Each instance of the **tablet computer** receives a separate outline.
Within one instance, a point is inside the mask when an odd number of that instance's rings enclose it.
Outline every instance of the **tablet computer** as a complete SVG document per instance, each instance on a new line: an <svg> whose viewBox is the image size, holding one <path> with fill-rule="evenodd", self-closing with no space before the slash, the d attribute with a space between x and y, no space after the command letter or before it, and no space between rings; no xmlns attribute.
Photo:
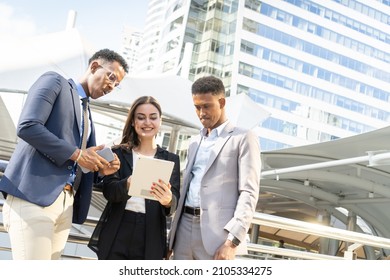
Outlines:
<svg viewBox="0 0 390 280"><path fill-rule="evenodd" d="M144 157L139 157L134 168L131 179L131 184L128 193L131 196L140 197L148 199L156 200L154 196L150 193L153 182L158 182L159 178L160 179L167 183L169 182L174 166L174 162L170 161L152 158Z"/></svg>

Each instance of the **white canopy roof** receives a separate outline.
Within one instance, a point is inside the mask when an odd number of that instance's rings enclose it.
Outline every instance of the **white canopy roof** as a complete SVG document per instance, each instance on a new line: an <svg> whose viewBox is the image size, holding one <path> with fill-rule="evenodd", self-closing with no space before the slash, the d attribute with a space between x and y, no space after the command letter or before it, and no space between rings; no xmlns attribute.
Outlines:
<svg viewBox="0 0 390 280"><path fill-rule="evenodd" d="M0 43L0 89L22 90L27 91L36 79L43 73L50 70L58 72L68 78L77 79L84 71L87 66L88 60L94 52L93 48L85 41L76 29L70 29L64 31L7 42ZM191 99L191 81L177 76L162 75L154 77L125 77L121 84L121 90L117 90L98 100L96 102L111 103L127 107L138 97L144 95L151 95L158 99L162 106L163 112L171 118L175 118L192 127L201 127L194 111ZM257 104L244 95L239 97L231 97L232 101L227 103L228 116L232 122L250 128L260 123L268 114Z"/></svg>
<svg viewBox="0 0 390 280"><path fill-rule="evenodd" d="M367 155L367 151L387 150L390 126L379 130L343 139L312 145L262 153L264 164L264 176L261 181L261 194L258 206L259 211L303 220L318 215L319 211L326 211L346 222L346 216L340 211L340 207L350 210L372 224L374 230L384 237L390 237L390 218L389 214L390 190L390 166L386 165L371 167L365 162L360 162L316 168L305 168L305 166L330 161L343 160ZM54 70L68 77L76 78L82 74L93 51L91 47L84 41L76 29L65 31L13 42L1 42L0 47L0 89L23 90L27 91L34 81L45 71ZM146 78L126 77L122 84L122 88L98 100L98 102L129 107L133 100L142 95L152 95L160 101L164 112L168 117L176 118L191 127L201 127L192 104L190 88L191 82L183 78L171 76L161 76ZM254 103L245 95L228 98L227 115L233 122L252 128L268 117L268 113L260 109L260 105ZM14 130L3 128L11 125L9 115L5 113L4 104L0 101L0 138L5 144L9 139L15 143ZM291 172L283 173L282 170L288 167L299 167ZM275 203L275 195L285 200L280 203ZM1 152L7 148L0 147Z"/></svg>
<svg viewBox="0 0 390 280"><path fill-rule="evenodd" d="M65 31L53 33L11 41L2 42L0 45L0 89L7 89L28 90L36 79L43 73L50 70L58 72L68 78L75 77L79 77L84 71L88 63L88 59L94 52L92 47L85 41L81 37L77 29L71 29Z"/></svg>
<svg viewBox="0 0 390 280"><path fill-rule="evenodd" d="M145 95L149 95L155 97L161 105L164 114L169 117L180 121L188 126L200 128L200 123L196 115L191 96L191 89L192 81L178 76L164 75L153 77L125 77L121 84L119 89L95 101L99 103L113 104L124 107L130 107L133 101L139 97ZM251 100L247 95L242 94L237 96L228 97L226 104L226 113L230 121L236 125L250 129L258 125L269 116L268 112L258 104Z"/></svg>
<svg viewBox="0 0 390 280"><path fill-rule="evenodd" d="M390 238L390 168L389 138L390 132L390 127L385 127L371 132L323 143L266 152L262 152L262 158L264 163L261 184L262 193L258 205L259 212L269 213L284 217L308 221L318 221L318 217L328 214L338 218L342 223L348 224L348 214L357 215L370 224L372 233L383 237ZM375 151L372 156L368 155L370 151ZM300 235L299 239L306 239ZM277 233L283 235L282 231Z"/></svg>

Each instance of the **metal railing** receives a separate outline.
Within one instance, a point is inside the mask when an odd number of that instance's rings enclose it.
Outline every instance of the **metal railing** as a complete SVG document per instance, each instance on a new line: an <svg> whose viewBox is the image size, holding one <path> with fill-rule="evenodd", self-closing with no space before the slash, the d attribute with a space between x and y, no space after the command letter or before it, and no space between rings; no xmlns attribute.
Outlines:
<svg viewBox="0 0 390 280"><path fill-rule="evenodd" d="M313 253L279 248L268 248L269 246L265 247L257 244L250 244L250 247L255 251L265 253L275 253L275 249L278 249L277 254L281 254L302 259L356 259L356 250L365 245L383 249L390 249L390 239L352 231L316 224L280 217L262 213L255 213L252 222L254 224L261 225L283 229L301 233L315 235L315 236L339 240L352 243L344 253L344 257L337 257L321 254L317 254L313 255Z"/></svg>
<svg viewBox="0 0 390 280"><path fill-rule="evenodd" d="M303 233L333 239L340 240L352 243L344 253L344 257L340 257L322 254L283 248L274 247L272 246L252 243L248 243L248 250L251 254L239 258L252 259L266 259L276 255L280 255L288 258L306 260L351 260L356 259L355 251L359 248L365 245L385 249L390 249L390 239L370 235L316 224L290 219L262 213L255 213L252 223L257 225L261 225ZM71 232L67 242L83 245L87 245L89 241L90 235L81 233ZM95 227L98 220L96 217L88 217L83 226ZM81 259L92 259L89 257L77 256L71 255L65 255L64 258ZM10 251L10 248L0 246L0 251ZM5 232L2 222L0 222L0 232ZM2 210L3 201L0 200L0 213Z"/></svg>

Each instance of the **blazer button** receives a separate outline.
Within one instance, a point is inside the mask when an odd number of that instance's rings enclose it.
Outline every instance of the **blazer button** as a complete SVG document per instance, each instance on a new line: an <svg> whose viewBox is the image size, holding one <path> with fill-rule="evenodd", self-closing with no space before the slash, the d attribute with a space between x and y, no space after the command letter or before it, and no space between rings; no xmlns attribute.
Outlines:
<svg viewBox="0 0 390 280"><path fill-rule="evenodd" d="M68 166L67 169L70 170L72 169L72 166Z"/></svg>

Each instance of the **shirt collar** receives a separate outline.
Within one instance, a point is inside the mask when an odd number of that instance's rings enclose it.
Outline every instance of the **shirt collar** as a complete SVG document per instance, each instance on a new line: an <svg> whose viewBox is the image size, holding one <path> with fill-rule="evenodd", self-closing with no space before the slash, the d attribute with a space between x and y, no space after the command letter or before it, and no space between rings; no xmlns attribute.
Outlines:
<svg viewBox="0 0 390 280"><path fill-rule="evenodd" d="M81 84L80 83L76 83L77 90L80 97L80 99L86 98L87 96Z"/></svg>
<svg viewBox="0 0 390 280"><path fill-rule="evenodd" d="M207 136L210 136L213 132L214 131L216 132L216 136L219 137L223 130L226 126L228 122L228 120L226 120L226 121L217 127L210 131L210 134ZM200 133L202 137L206 137L207 133L207 128L202 128L200 132Z"/></svg>

